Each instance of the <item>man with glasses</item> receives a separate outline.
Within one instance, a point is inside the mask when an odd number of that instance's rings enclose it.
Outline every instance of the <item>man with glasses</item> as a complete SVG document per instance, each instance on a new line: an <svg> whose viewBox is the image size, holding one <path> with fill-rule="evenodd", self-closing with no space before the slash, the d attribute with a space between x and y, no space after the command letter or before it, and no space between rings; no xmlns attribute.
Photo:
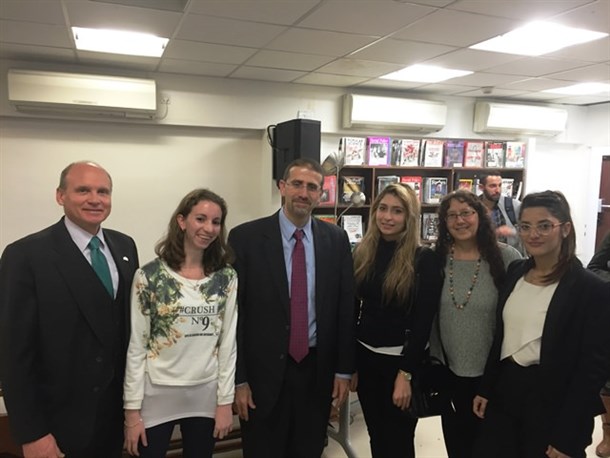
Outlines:
<svg viewBox="0 0 610 458"><path fill-rule="evenodd" d="M520 201L509 196L502 196L502 178L500 172L496 170L490 170L480 176L479 189L482 193L480 198L487 209L493 224L496 230L496 235L499 241L512 246L518 250L521 254L525 254L524 250L516 229L517 223L517 217L521 205Z"/></svg>
<svg viewBox="0 0 610 458"><path fill-rule="evenodd" d="M239 277L238 295L239 313L237 332L238 341L235 406L241 420L244 457L298 458L319 457L323 450L331 403L338 407L348 396L349 376L354 370L354 293L352 258L347 234L337 226L312 218L312 211L321 198L324 173L319 163L308 159L297 159L288 165L278 186L284 202L281 209L273 215L240 225L230 232L229 242L236 254L235 267Z"/></svg>

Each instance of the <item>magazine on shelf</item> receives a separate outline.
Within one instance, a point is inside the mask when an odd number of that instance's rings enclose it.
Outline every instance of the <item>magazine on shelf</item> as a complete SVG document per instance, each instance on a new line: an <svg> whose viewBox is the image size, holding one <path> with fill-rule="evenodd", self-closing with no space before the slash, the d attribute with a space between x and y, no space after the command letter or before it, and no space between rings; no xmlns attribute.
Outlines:
<svg viewBox="0 0 610 458"><path fill-rule="evenodd" d="M408 139L400 139L401 146L400 157L400 161L399 165L409 167L417 167L419 164L420 144L420 140Z"/></svg>
<svg viewBox="0 0 610 458"><path fill-rule="evenodd" d="M512 198L514 194L514 179L512 178L502 178L501 189L501 194L505 196L510 197Z"/></svg>
<svg viewBox="0 0 610 458"><path fill-rule="evenodd" d="M426 139L422 147L423 151L423 167L443 167L443 158L444 140Z"/></svg>
<svg viewBox="0 0 610 458"><path fill-rule="evenodd" d="M358 243L362 240L363 234L363 228L362 215L343 215L341 218L342 227L346 232L348 236L350 243L354 244Z"/></svg>
<svg viewBox="0 0 610 458"><path fill-rule="evenodd" d="M525 159L526 143L520 142L506 142L505 162L504 167L507 168L524 168L525 164Z"/></svg>
<svg viewBox="0 0 610 458"><path fill-rule="evenodd" d="M336 201L337 193L337 177L334 175L328 175L324 177L323 189L320 200L318 206L334 206Z"/></svg>
<svg viewBox="0 0 610 458"><path fill-rule="evenodd" d="M387 176L379 176L377 179L378 184L377 193L379 194L384 188L390 184L394 183L398 183L400 181L400 177L395 175L389 175Z"/></svg>
<svg viewBox="0 0 610 458"><path fill-rule="evenodd" d="M372 166L389 165L390 149L390 137L367 137L368 165Z"/></svg>
<svg viewBox="0 0 610 458"><path fill-rule="evenodd" d="M484 142L480 141L465 141L464 158L464 167L483 167L484 147Z"/></svg>
<svg viewBox="0 0 610 458"><path fill-rule="evenodd" d="M447 194L447 177L426 177L424 180L424 195L423 202L429 204L438 204L443 197Z"/></svg>
<svg viewBox="0 0 610 458"><path fill-rule="evenodd" d="M437 213L427 212L422 213L421 234L421 239L428 241L436 241L438 238L438 226L439 218Z"/></svg>
<svg viewBox="0 0 610 458"><path fill-rule="evenodd" d="M346 204L351 203L351 197L354 192L365 192L364 180L364 176L342 176L342 188L341 201Z"/></svg>
<svg viewBox="0 0 610 458"><path fill-rule="evenodd" d="M459 190L468 190L466 191L474 192L474 181L473 179L465 178L461 178L457 180L457 184L456 189Z"/></svg>
<svg viewBox="0 0 610 458"><path fill-rule="evenodd" d="M411 187L415 192L421 203L422 197L422 188L423 178L420 176L402 176L400 180L402 184L403 183Z"/></svg>
<svg viewBox="0 0 610 458"><path fill-rule="evenodd" d="M445 143L445 155L444 166L446 167L453 168L462 167L464 162L464 152L465 142L462 140L447 140Z"/></svg>
<svg viewBox="0 0 610 458"><path fill-rule="evenodd" d="M315 214L314 212L314 217L315 217L320 220L336 225L336 218L334 215L330 214Z"/></svg>
<svg viewBox="0 0 610 458"><path fill-rule="evenodd" d="M504 168L504 152L505 144L502 142L486 142L486 154L485 167L492 168Z"/></svg>
<svg viewBox="0 0 610 458"><path fill-rule="evenodd" d="M365 165L366 138L362 137L342 137L340 141L340 145L339 149L344 158L344 165Z"/></svg>

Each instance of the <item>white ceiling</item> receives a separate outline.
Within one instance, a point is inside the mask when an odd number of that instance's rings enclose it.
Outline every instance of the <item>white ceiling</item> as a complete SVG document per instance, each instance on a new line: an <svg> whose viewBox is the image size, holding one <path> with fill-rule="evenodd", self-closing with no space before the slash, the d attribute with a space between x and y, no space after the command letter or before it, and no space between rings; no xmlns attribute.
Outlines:
<svg viewBox="0 0 610 458"><path fill-rule="evenodd" d="M491 97L510 100L585 105L610 101L610 93L592 96L562 96L538 91L583 82L610 82L610 37L571 47L540 57L529 57L472 50L467 46L509 31L531 20L549 20L566 25L610 33L610 0L129 0L0 0L0 58L59 64L79 64L108 72L124 70L141 72L149 76L159 72L342 87L402 90L409 94ZM71 26L124 29L169 37L170 41L162 59L143 58L77 51L70 30ZM405 83L377 79L382 75L416 63L425 63L474 71L473 74L437 84Z"/></svg>

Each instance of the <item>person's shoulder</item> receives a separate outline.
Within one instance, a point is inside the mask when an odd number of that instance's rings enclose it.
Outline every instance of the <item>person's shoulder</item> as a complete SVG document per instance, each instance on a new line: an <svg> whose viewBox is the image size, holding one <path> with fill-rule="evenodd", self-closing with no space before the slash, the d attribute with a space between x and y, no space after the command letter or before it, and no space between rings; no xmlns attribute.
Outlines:
<svg viewBox="0 0 610 458"><path fill-rule="evenodd" d="M279 226L279 219L277 219L277 212L275 214L244 222L238 225L231 229L230 234L234 235L240 235L246 233L250 233L261 229L273 223L274 217Z"/></svg>
<svg viewBox="0 0 610 458"><path fill-rule="evenodd" d="M516 260L523 259L523 257L517 249L512 246L502 242L498 242L498 244L505 266L508 266L512 261Z"/></svg>
<svg viewBox="0 0 610 458"><path fill-rule="evenodd" d="M114 241L121 241L126 242L135 243L132 237L129 235L125 233L113 229L103 228L104 235L105 237L109 237Z"/></svg>
<svg viewBox="0 0 610 458"><path fill-rule="evenodd" d="M40 245L47 246L49 237L61 227L56 223L39 231L25 236L21 238L14 241L7 245L5 251L9 250L15 250L26 249L30 247L37 247Z"/></svg>

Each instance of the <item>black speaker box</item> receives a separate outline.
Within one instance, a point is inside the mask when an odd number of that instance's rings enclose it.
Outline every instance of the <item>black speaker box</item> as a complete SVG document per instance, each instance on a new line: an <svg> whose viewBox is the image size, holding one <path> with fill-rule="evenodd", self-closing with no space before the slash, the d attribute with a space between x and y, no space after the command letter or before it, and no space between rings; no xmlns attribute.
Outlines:
<svg viewBox="0 0 610 458"><path fill-rule="evenodd" d="M301 119L294 119L276 125L273 131L273 179L278 180L282 178L286 166L295 159L306 158L320 162L321 122L317 120Z"/></svg>

